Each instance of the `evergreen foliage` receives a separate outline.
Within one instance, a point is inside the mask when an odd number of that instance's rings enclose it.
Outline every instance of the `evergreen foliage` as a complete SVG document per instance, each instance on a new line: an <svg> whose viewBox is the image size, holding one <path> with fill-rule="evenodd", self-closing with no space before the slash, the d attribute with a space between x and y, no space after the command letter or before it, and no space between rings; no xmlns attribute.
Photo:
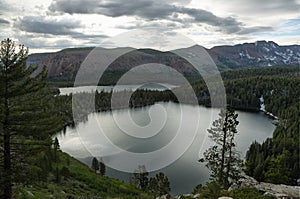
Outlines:
<svg viewBox="0 0 300 199"><path fill-rule="evenodd" d="M46 70L45 66L39 73L36 66L26 66L26 60L28 56L28 49L21 45L17 51L14 43L11 39L6 39L1 42L0 57L0 142L0 152L1 176L0 181L1 195L3 194L6 199L12 198L12 186L16 184L25 183L36 180L42 175L46 165L37 164L33 164L32 161L38 158L47 159L48 152L52 144L52 140L51 136L62 129L61 119L61 115L55 106L55 98L50 89L45 86ZM30 175L31 172L35 175Z"/></svg>
<svg viewBox="0 0 300 199"><path fill-rule="evenodd" d="M165 173L159 172L154 178L150 178L149 183L149 185L148 190L156 196L169 195L171 190L170 185L170 183L168 177L163 174Z"/></svg>
<svg viewBox="0 0 300 199"><path fill-rule="evenodd" d="M132 177L131 182L133 184L138 188L143 189L141 190L146 190L148 188L149 182L149 172L147 171L145 166L143 165L141 165L136 169L135 170Z"/></svg>
<svg viewBox="0 0 300 199"><path fill-rule="evenodd" d="M206 166L212 171L211 178L216 182L224 189L228 189L233 182L237 181L240 177L242 164L242 160L240 159L239 154L236 150L234 140L235 137L238 132L236 128L239 122L237 120L238 114L230 107L228 105L226 109L221 109L221 112L219 114L219 118L213 122L212 127L208 129L209 137L215 144L208 149L204 152L204 159L199 160L202 162L206 162Z"/></svg>
<svg viewBox="0 0 300 199"><path fill-rule="evenodd" d="M92 164L91 167L95 173L99 170L99 160L98 162L97 158L94 157L92 160Z"/></svg>
<svg viewBox="0 0 300 199"><path fill-rule="evenodd" d="M100 166L99 170L101 175L104 176L106 172L106 167L103 161L101 160L99 163L99 168Z"/></svg>

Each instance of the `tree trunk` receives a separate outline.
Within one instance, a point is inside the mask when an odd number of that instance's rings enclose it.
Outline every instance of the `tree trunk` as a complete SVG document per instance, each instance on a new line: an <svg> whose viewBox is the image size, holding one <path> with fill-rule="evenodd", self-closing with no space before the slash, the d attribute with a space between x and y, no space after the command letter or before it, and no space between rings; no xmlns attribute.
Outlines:
<svg viewBox="0 0 300 199"><path fill-rule="evenodd" d="M221 162L221 166L219 175L219 179L222 185L224 186L226 182L225 176L224 175L225 159L226 146L227 132L226 125L228 118L227 113L225 113L225 118L223 130L223 136L222 151Z"/></svg>
<svg viewBox="0 0 300 199"><path fill-rule="evenodd" d="M7 199L11 199L12 197L12 191L11 174L11 161L10 144L10 137L9 132L6 131L8 130L4 130L4 170L5 174L4 185L4 198Z"/></svg>
<svg viewBox="0 0 300 199"><path fill-rule="evenodd" d="M5 199L11 199L12 197L12 179L11 174L12 176L11 167L11 158L10 133L8 128L9 122L8 118L9 116L8 102L6 99L4 103L5 109L5 116L3 126L3 130L4 154L4 170L5 174L4 185L4 195Z"/></svg>
<svg viewBox="0 0 300 199"><path fill-rule="evenodd" d="M4 153L4 170L5 174L4 185L4 198L7 199L12 199L12 180L11 155L11 150L10 141L11 137L9 127L9 116L10 114L8 96L8 77L6 73L5 76L5 84L4 103L4 107L5 113L4 111L3 131ZM7 70L9 65L8 58L9 57L8 52L9 52L7 49L6 55L7 59L5 65L5 70Z"/></svg>
<svg viewBox="0 0 300 199"><path fill-rule="evenodd" d="M220 181L222 184L222 186L225 182L224 181L224 172L225 156L225 146L226 142L225 144L226 136L226 131L224 131L223 141L222 152L221 162L220 175L219 173L220 177Z"/></svg>
<svg viewBox="0 0 300 199"><path fill-rule="evenodd" d="M233 134L232 137L230 141L229 155L227 164L227 168L225 178L226 180L227 178L225 186L226 189L229 188L229 182L228 182L230 170L231 169L232 155L232 148L234 136Z"/></svg>

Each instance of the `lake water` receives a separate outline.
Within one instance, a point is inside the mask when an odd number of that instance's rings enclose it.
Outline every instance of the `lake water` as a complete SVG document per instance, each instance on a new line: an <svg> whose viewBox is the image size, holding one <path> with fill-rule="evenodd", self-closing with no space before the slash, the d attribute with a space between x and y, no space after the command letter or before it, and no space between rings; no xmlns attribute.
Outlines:
<svg viewBox="0 0 300 199"><path fill-rule="evenodd" d="M213 120L217 119L219 110L200 106L180 105L171 103L158 103L152 106L136 109L118 110L113 112L106 112L96 113L89 115L88 121L80 123L74 128L68 128L65 134L58 137L60 143L61 149L76 158L91 166L91 156L102 157L105 165L116 165L116 160L126 161L123 154L115 152L115 148L111 147L111 143L119 147L132 153L146 153L160 149L169 144L174 137L181 135L182 142L177 143L177 147L174 150L174 154L178 154L178 150L182 150L181 145L187 145L184 136L191 136L190 133L196 125L198 115L200 112L199 127L195 132L195 136L192 143L186 150L182 151L184 154L171 164L156 171L150 173L151 176L160 171L164 172L168 177L171 184L172 194L185 193L190 193L197 184L207 182L209 178L209 171L203 164L198 162L204 151L212 144L207 137L207 130L210 126ZM272 135L275 128L271 120L262 113L250 113L237 111L239 115L238 119L240 123L237 128L239 132L236 138L237 148L241 153L243 158L249 146L254 140L261 142ZM129 182L130 174L112 169L107 169L107 175L111 177L117 178ZM134 122L143 127L151 127L140 132L140 138L132 137L133 134L137 136L136 126L127 121L130 116ZM173 154L168 155L161 153L152 164L159 164L167 159L171 158ZM132 130L132 135L124 133L121 129L126 129L127 133ZM156 128L162 124L160 121L164 121L162 128ZM122 127L115 124L117 120ZM106 137L101 134L105 131ZM147 162L146 167L147 169L147 164L151 166L151 163ZM111 142L107 142L108 137ZM124 165L128 163L124 161Z"/></svg>
<svg viewBox="0 0 300 199"><path fill-rule="evenodd" d="M127 90L134 91L138 89L142 89L155 90L160 91L174 88L178 87L177 85L165 84L164 83L160 84L148 83L149 84L137 85L129 85L101 86L89 86L71 87L59 88L61 96L62 95L67 95L73 93L79 93L86 92L88 93L95 92L96 89L99 92L103 91L105 92L109 92L113 90L116 91L122 91Z"/></svg>

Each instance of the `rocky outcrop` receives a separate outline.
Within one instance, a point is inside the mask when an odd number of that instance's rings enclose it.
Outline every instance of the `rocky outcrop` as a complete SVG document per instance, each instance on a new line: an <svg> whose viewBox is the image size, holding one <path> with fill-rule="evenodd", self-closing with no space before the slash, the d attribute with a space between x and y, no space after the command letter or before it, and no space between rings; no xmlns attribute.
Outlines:
<svg viewBox="0 0 300 199"><path fill-rule="evenodd" d="M162 196L156 197L156 199L171 199L171 196L167 194Z"/></svg>
<svg viewBox="0 0 300 199"><path fill-rule="evenodd" d="M288 198L299 199L300 197L300 186L292 186L280 184L280 185L263 182L259 182L257 181L253 178L249 176L245 176L239 180L237 184L235 184L229 188L229 191L237 188L246 187L254 187L260 191L265 193L265 195L269 195L274 197L277 198Z"/></svg>
<svg viewBox="0 0 300 199"><path fill-rule="evenodd" d="M182 195L169 198L168 197L168 195L164 195L156 198L156 199L178 199L189 198L198 199L200 196L200 194L194 194L196 195L190 194L184 194ZM220 197L217 199L232 199L234 198L228 197Z"/></svg>
<svg viewBox="0 0 300 199"><path fill-rule="evenodd" d="M244 175L237 183L231 186L227 191L231 191L235 189L247 187L253 187L260 191L264 193L264 195L270 196L277 199L300 199L300 186L292 186L280 184L280 185L269 183L263 182L259 182L253 178L249 176ZM166 195L155 198L158 199L176 199L191 198L195 198L195 199L199 198L200 194L192 195L194 194L184 194L172 197ZM224 197L220 197L217 199L233 199L233 198L226 196L222 196Z"/></svg>
<svg viewBox="0 0 300 199"><path fill-rule="evenodd" d="M212 57L215 62L219 67L229 68L236 69L234 68L253 67L259 67L281 65L294 65L298 66L300 59L300 45L281 46L272 41L258 41L254 43L248 43L240 44L232 46L219 46L209 49L209 53Z"/></svg>

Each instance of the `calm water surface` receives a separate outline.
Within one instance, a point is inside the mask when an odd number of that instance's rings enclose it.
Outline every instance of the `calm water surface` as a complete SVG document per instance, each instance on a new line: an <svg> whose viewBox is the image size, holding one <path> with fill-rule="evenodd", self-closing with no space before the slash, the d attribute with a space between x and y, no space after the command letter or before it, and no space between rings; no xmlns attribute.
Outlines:
<svg viewBox="0 0 300 199"><path fill-rule="evenodd" d="M199 127L196 133L195 139L188 149L184 152L182 156L170 165L159 170L149 174L153 176L157 172L162 171L167 175L170 181L173 194L182 193L190 193L197 184L207 182L209 178L209 171L204 165L198 162L204 151L212 144L207 137L207 131L213 120L217 119L219 111L218 109L207 108L199 106L180 105L173 103L158 103L150 107L135 109L114 111L114 118L111 112L104 112L91 114L87 122L80 123L76 128L68 128L65 134L58 137L60 142L61 149L66 152L89 165L91 164L91 158L95 153L103 158L104 163L108 164L121 157L110 148L101 133L105 131L112 143L125 150L137 153L144 153L157 150L166 145L174 138L178 132L181 116L186 122L182 124L180 129L181 133L189 132L196 121L196 113L200 112L200 118ZM249 146L254 140L261 142L272 135L275 128L270 119L266 117L263 113L250 113L238 111L240 124L238 126L239 133L236 138L237 148L241 153L243 158ZM130 116L135 123L142 126L146 126L152 122L153 126L153 131L157 131L156 126L160 125L160 121L165 121L164 126L153 136L143 139L134 138L124 133L115 123L115 119L124 124L127 130L135 131L135 127L131 123L125 124ZM107 175L113 177L118 178L125 181L129 181L130 174L111 169L107 169ZM151 129L140 132L142 136L152 135ZM158 161L162 161L167 157L161 157ZM151 110L151 119L148 111Z"/></svg>
<svg viewBox="0 0 300 199"><path fill-rule="evenodd" d="M177 85L165 84L154 84L148 83L150 84L136 85L125 85L105 86L87 86L75 87L71 87L59 88L61 96L62 95L67 95L73 93L73 94L76 93L89 92L87 93L95 92L96 89L99 92L103 91L105 92L109 92L113 90L116 91L122 91L126 90L130 91L134 91L138 89L144 89L161 91L163 90L170 89L178 87Z"/></svg>

